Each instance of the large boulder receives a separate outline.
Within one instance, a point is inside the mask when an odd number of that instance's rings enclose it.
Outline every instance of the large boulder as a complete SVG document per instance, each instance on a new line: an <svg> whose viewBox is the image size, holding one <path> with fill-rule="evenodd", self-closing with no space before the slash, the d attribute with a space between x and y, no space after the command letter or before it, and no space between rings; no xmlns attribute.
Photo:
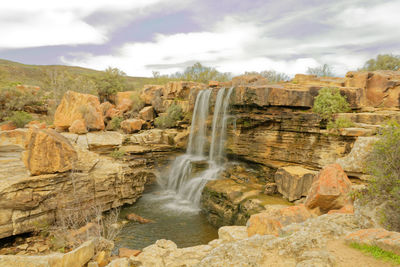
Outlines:
<svg viewBox="0 0 400 267"><path fill-rule="evenodd" d="M57 108L54 119L54 123L55 127L61 130L65 131L71 126L74 121L79 120L84 120L88 129L93 130L103 130L105 127L103 119L102 111L100 105L98 97L88 94L84 94L71 91L67 91L64 95L62 100L60 104Z"/></svg>
<svg viewBox="0 0 400 267"><path fill-rule="evenodd" d="M268 209L257 214L251 216L247 223L247 232L249 237L257 234L262 235L279 235L279 230L284 227L293 223L299 223L304 221L314 216L302 205L287 207L280 205L270 205Z"/></svg>
<svg viewBox="0 0 400 267"><path fill-rule="evenodd" d="M154 110L152 106L148 106L146 107L145 107L139 112L140 118L146 121L152 121L155 117Z"/></svg>
<svg viewBox="0 0 400 267"><path fill-rule="evenodd" d="M68 129L70 133L80 134L84 134L88 132L86 125L84 120L75 120L72 124Z"/></svg>
<svg viewBox="0 0 400 267"><path fill-rule="evenodd" d="M169 82L163 89L163 97L166 99L172 100L176 99L181 100L187 100L189 97L191 90L200 85L199 83L187 81L179 81L175 82Z"/></svg>
<svg viewBox="0 0 400 267"><path fill-rule="evenodd" d="M323 168L314 179L312 186L309 192L305 202L305 206L310 209L314 209L318 208L323 214L331 210L338 210L350 204L351 206L351 200L349 195L351 188L352 183L351 182L342 168L339 164L332 164Z"/></svg>
<svg viewBox="0 0 400 267"><path fill-rule="evenodd" d="M145 103L145 104L154 106L155 107L162 102L162 99L161 98L163 95L164 86L156 85L145 85L142 92L141 97Z"/></svg>
<svg viewBox="0 0 400 267"><path fill-rule="evenodd" d="M362 180L365 176L364 174L365 172L365 167L366 161L369 155L373 148L373 146L378 139L376 136L366 137L359 136L356 141L350 153L344 157L337 160L336 163L340 164L346 172L353 176L359 176Z"/></svg>
<svg viewBox="0 0 400 267"><path fill-rule="evenodd" d="M26 150L23 157L26 166L32 175L48 174L68 171L72 169L77 158L77 154L75 150L68 140L60 134L51 129L42 130L34 129L30 129L27 136L25 146Z"/></svg>
<svg viewBox="0 0 400 267"><path fill-rule="evenodd" d="M140 131L142 129L143 121L139 119L130 119L122 121L120 125L122 130L126 133L128 133L128 134Z"/></svg>
<svg viewBox="0 0 400 267"><path fill-rule="evenodd" d="M303 168L299 166L286 166L288 167L279 168L275 174L275 181L277 185L277 189L279 193L280 193L286 198L290 201L293 201L299 199L303 196L307 196L308 191L311 187L314 177L317 172Z"/></svg>

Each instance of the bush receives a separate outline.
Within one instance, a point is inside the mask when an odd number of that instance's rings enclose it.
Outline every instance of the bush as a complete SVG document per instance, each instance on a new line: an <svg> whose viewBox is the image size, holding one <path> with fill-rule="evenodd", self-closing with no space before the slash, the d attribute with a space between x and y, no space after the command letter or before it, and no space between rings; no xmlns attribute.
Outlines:
<svg viewBox="0 0 400 267"><path fill-rule="evenodd" d="M395 71L400 70L400 56L393 55L387 54L381 54L376 57L376 59L371 59L367 61L362 69L363 70L373 71L378 70L391 70Z"/></svg>
<svg viewBox="0 0 400 267"><path fill-rule="evenodd" d="M109 123L110 127L110 130L116 130L120 129L120 126L121 122L125 119L121 117L113 117Z"/></svg>
<svg viewBox="0 0 400 267"><path fill-rule="evenodd" d="M313 112L317 113L324 119L330 121L332 120L332 115L337 113L344 112L348 112L350 109L349 104L347 101L346 97L341 95L338 88L322 88L319 92L317 97L315 97L313 108Z"/></svg>
<svg viewBox="0 0 400 267"><path fill-rule="evenodd" d="M141 97L139 92L133 92L131 96L132 104L132 111L137 112L141 110L145 105L145 104L142 98Z"/></svg>
<svg viewBox="0 0 400 267"><path fill-rule="evenodd" d="M370 180L368 194L368 199L376 199L382 202L386 202L386 206L383 212L382 222L390 229L397 231L400 231L400 126L398 122L391 122L380 132L380 139L376 142L370 155L367 161L367 171L373 178Z"/></svg>
<svg viewBox="0 0 400 267"><path fill-rule="evenodd" d="M29 113L22 111L14 111L10 117L7 117L7 120L11 121L15 126L19 128L23 128L26 124L33 120L33 118Z"/></svg>
<svg viewBox="0 0 400 267"><path fill-rule="evenodd" d="M5 88L0 90L0 121L13 114L13 111L22 111L26 110L30 107L40 107L44 106L46 98L41 90L40 92L32 91L21 91L16 88L12 87L13 88ZM44 108L40 108L41 111Z"/></svg>
<svg viewBox="0 0 400 267"><path fill-rule="evenodd" d="M155 122L156 127L161 128L171 128L175 126L176 126L177 121L182 120L183 116L183 112L181 107L179 105L173 104L168 108L167 113L167 115L159 116L161 117L156 118L154 124Z"/></svg>
<svg viewBox="0 0 400 267"><path fill-rule="evenodd" d="M125 73L117 68L113 68L109 67L98 77L97 77L95 82L97 89L101 102L108 101L112 101L112 96L116 94L116 93L120 91L124 91L127 87L126 80L124 79Z"/></svg>
<svg viewBox="0 0 400 267"><path fill-rule="evenodd" d="M349 119L345 117L340 117L333 121L329 121L327 125L327 130L332 129L336 130L339 129L352 127L354 126L353 122Z"/></svg>

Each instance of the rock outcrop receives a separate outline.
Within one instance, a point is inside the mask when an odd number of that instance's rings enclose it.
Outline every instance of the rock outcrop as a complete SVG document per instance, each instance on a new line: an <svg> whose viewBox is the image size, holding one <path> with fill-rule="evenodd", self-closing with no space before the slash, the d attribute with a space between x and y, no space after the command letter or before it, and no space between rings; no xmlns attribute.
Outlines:
<svg viewBox="0 0 400 267"><path fill-rule="evenodd" d="M307 196L308 192L311 187L316 172L303 168L299 166L286 166L288 167L279 168L275 174L274 179L277 185L277 189L279 193L280 193L286 198L290 201L293 201L299 199L303 196Z"/></svg>
<svg viewBox="0 0 400 267"><path fill-rule="evenodd" d="M51 130L25 129L19 129L12 131L0 132L0 161L2 165L0 175L0 238L33 231L40 225L44 223L51 224L67 210L89 209L94 205L101 210L108 210L112 208L134 203L141 195L146 183L154 181L157 173L155 166L166 162L175 152L173 145L169 144L167 140L173 140L174 134L168 139L168 134L161 132L159 141L145 138L146 132L142 133L140 138L135 138L115 132L91 132L85 135L80 135L69 133L58 134ZM24 149L28 139L30 153L30 164L32 170L40 170L40 174L50 169L52 173L57 169L56 173L31 176L22 160L22 153L29 153ZM109 154L114 150L121 147L124 140L127 140L125 156L128 160L124 162L113 159ZM73 157L77 157L73 172L60 168L66 164L72 161ZM138 142L132 150L130 137ZM142 140L148 140L153 143L146 143ZM66 155L70 156L61 161Z"/></svg>
<svg viewBox="0 0 400 267"><path fill-rule="evenodd" d="M339 164L333 164L327 166L318 173L314 180L305 202L305 206L310 209L318 208L323 213L327 212L331 210L339 210L347 205L351 205L351 202L349 194L351 189L351 182Z"/></svg>
<svg viewBox="0 0 400 267"><path fill-rule="evenodd" d="M60 104L57 108L54 119L54 125L62 131L66 131L70 127L74 121L79 120L84 120L86 125L89 130L102 130L105 128L103 118L102 111L98 97L88 94L83 94L71 91L65 93L63 98Z"/></svg>
<svg viewBox="0 0 400 267"><path fill-rule="evenodd" d="M32 175L50 174L60 172L65 172L72 169L77 159L77 154L75 150L66 138L62 136L62 135L51 129L44 130L30 129L26 138L26 150L24 153L24 163Z"/></svg>
<svg viewBox="0 0 400 267"><path fill-rule="evenodd" d="M299 223L303 222L308 219L313 217L310 211L302 205L297 206L287 207L279 205L271 205L265 210L260 213L251 216L247 223L247 232L249 237L257 234L262 235L279 235L279 230L285 226L289 225L293 223Z"/></svg>

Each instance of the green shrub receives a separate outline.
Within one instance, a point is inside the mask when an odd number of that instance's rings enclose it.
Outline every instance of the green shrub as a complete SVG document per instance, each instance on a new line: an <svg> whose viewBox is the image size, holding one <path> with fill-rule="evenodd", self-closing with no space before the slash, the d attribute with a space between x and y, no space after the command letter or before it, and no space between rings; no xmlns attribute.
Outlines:
<svg viewBox="0 0 400 267"><path fill-rule="evenodd" d="M313 108L313 112L317 113L324 119L329 121L332 119L332 115L337 113L344 112L348 112L350 109L349 104L347 101L346 97L341 95L338 88L322 88L319 92L317 97L315 97Z"/></svg>
<svg viewBox="0 0 400 267"><path fill-rule="evenodd" d="M352 127L354 126L353 122L349 119L345 117L340 117L333 121L329 121L327 125L327 129L329 130L330 129L338 130L339 129Z"/></svg>
<svg viewBox="0 0 400 267"><path fill-rule="evenodd" d="M113 117L109 123L110 125L110 129L112 130L116 130L120 129L121 126L120 125L123 120L124 122L124 118L120 117Z"/></svg>
<svg viewBox="0 0 400 267"><path fill-rule="evenodd" d="M11 116L14 111L23 111L29 107L41 107L45 104L46 98L42 91L35 92L30 90L24 91L19 90L16 88L12 87L10 88L4 88L0 90L0 121L5 119L5 117Z"/></svg>
<svg viewBox="0 0 400 267"><path fill-rule="evenodd" d="M132 111L137 112L141 110L145 105L145 104L142 98L141 97L139 92L133 92L130 98L131 98L132 102Z"/></svg>
<svg viewBox="0 0 400 267"><path fill-rule="evenodd" d="M102 74L97 77L95 81L99 97L101 102L108 101L112 101L112 96L118 92L127 89L127 84L125 78L126 74L122 71L117 68L108 67Z"/></svg>
<svg viewBox="0 0 400 267"><path fill-rule="evenodd" d="M159 117L155 119L155 123L156 127L161 128L171 128L175 126L176 126L177 121L182 120L183 116L183 112L181 107L179 105L173 104L167 109L167 114Z"/></svg>
<svg viewBox="0 0 400 267"><path fill-rule="evenodd" d="M367 61L362 69L363 70L373 71L378 70L391 70L395 71L400 70L400 56L398 55L385 54L381 54L376 57L376 59L371 59Z"/></svg>
<svg viewBox="0 0 400 267"><path fill-rule="evenodd" d="M384 210L382 210L382 221L387 228L400 231L400 126L398 122L391 122L381 131L379 140L375 144L366 164L367 171L373 178L370 180L368 189L367 198L368 200L375 199L382 203L385 202L386 206Z"/></svg>
<svg viewBox="0 0 400 267"><path fill-rule="evenodd" d="M7 120L11 121L16 127L21 128L25 126L28 123L33 120L33 118L29 113L22 111L14 111L10 117L7 117Z"/></svg>

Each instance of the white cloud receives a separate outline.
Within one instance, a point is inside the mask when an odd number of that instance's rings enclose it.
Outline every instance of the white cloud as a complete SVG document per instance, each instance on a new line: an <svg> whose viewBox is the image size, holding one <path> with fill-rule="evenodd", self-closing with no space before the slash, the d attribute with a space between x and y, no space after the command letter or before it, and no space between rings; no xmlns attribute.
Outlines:
<svg viewBox="0 0 400 267"><path fill-rule="evenodd" d="M63 58L63 63L99 69L103 69L108 66L119 67L131 76L151 76L153 69L165 73L171 73L182 69L184 65L199 61L207 65L214 66L221 71L226 71L238 74L247 71L258 71L272 69L293 75L297 73L304 73L308 67L314 67L326 63L332 65L337 74L344 75L346 71L355 69L361 66L367 59L376 56L370 53L388 53L397 51L386 51L383 47L387 44L400 44L400 17L395 12L400 9L400 1L377 2L366 5L361 1L339 1L301 11L288 15L283 19L278 19L267 23L260 17L226 15L221 21L209 27L207 31L167 35L155 34L153 42L141 42L127 43L117 49L114 54L98 56L88 54L84 56L67 57ZM278 31L289 29L294 33L287 31L285 35L277 35ZM311 21L305 26L297 26L298 22Z"/></svg>
<svg viewBox="0 0 400 267"><path fill-rule="evenodd" d="M85 21L87 17L96 12L124 12L139 13L145 8L167 0L118 0L118 2L106 0L85 1L79 0L58 1L52 0L14 0L12 1L3 1L0 5L0 34L2 37L0 40L0 48L20 48L41 46L60 45L97 44L102 44L108 40L108 35L113 29L113 23L109 23L95 26L90 24ZM113 21L118 21L124 16L116 16Z"/></svg>

